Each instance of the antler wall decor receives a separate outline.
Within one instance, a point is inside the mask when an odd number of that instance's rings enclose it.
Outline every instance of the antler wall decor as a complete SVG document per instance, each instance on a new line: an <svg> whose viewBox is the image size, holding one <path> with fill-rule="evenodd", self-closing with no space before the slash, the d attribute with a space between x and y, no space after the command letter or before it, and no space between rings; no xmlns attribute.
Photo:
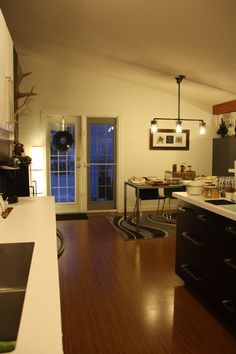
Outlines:
<svg viewBox="0 0 236 354"><path fill-rule="evenodd" d="M15 139L17 142L18 138L18 128L19 118L18 114L24 109L26 109L30 111L27 107L30 97L37 95L38 94L34 92L35 85L33 86L29 92L20 92L20 88L19 88L21 83L24 78L32 73L33 72L29 72L23 73L21 68L19 65L18 74L18 75L15 81L14 92L15 110L14 114L15 132ZM18 100L23 99L24 97L24 99L19 105L18 101L19 102Z"/></svg>

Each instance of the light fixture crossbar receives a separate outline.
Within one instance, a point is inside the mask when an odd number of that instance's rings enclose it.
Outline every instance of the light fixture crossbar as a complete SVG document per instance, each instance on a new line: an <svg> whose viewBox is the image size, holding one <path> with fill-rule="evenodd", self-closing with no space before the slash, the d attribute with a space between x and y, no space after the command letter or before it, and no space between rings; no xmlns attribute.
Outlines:
<svg viewBox="0 0 236 354"><path fill-rule="evenodd" d="M178 113L177 118L173 118L169 117L170 118L165 117L161 117L153 118L151 122L151 133L154 134L157 132L157 121L160 120L172 120L176 121L176 133L181 134L182 132L182 121L190 121L199 122L200 124L199 123L200 134L202 135L206 134L205 133L206 124L203 119L198 119L190 118L184 119L186 118L180 118L180 85L182 81L185 77L184 75L179 75L175 77L178 87Z"/></svg>
<svg viewBox="0 0 236 354"><path fill-rule="evenodd" d="M176 120L176 118L166 117L157 117L152 119L154 120L152 121L165 120ZM181 121L194 121L203 122L204 124L204 120L202 119L186 118L181 118Z"/></svg>

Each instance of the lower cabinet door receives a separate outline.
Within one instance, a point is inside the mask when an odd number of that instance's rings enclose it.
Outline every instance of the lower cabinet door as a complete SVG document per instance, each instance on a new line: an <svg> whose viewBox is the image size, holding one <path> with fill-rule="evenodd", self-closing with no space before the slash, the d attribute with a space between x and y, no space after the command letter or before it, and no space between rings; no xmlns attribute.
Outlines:
<svg viewBox="0 0 236 354"><path fill-rule="evenodd" d="M220 280L219 289L219 304L227 316L236 320L236 223L227 221L224 225L220 238L220 242L221 246L219 250L220 271L219 276Z"/></svg>
<svg viewBox="0 0 236 354"><path fill-rule="evenodd" d="M178 206L177 227L176 252L176 273L184 280L186 284L210 297L215 291L215 266L216 262L215 243L214 214L189 204L181 202Z"/></svg>

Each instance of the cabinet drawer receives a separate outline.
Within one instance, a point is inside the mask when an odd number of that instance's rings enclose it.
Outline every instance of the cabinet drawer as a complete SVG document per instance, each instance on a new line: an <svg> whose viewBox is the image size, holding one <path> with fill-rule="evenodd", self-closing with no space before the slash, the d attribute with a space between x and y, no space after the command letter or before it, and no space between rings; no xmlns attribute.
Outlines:
<svg viewBox="0 0 236 354"><path fill-rule="evenodd" d="M222 232L220 236L219 251L219 265L221 284L220 288L220 292L221 298L236 298L236 223L232 222L225 222L223 225Z"/></svg>
<svg viewBox="0 0 236 354"><path fill-rule="evenodd" d="M184 281L186 285L190 287L197 293L208 299L210 303L217 307L220 312L235 323L236 317L236 222L193 205L182 201L178 201L177 226L176 249L176 272Z"/></svg>
<svg viewBox="0 0 236 354"><path fill-rule="evenodd" d="M186 263L182 263L184 264L180 264L179 267L176 268L176 273L185 283L188 286L192 289L198 292L204 292L205 285L205 281L201 274L194 269L193 267Z"/></svg>
<svg viewBox="0 0 236 354"><path fill-rule="evenodd" d="M206 273L200 273L195 267L190 264L184 263L183 263L176 267L176 273L185 283L188 286L194 290L205 295L205 296L210 297L215 293L215 284L211 276L210 278Z"/></svg>
<svg viewBox="0 0 236 354"><path fill-rule="evenodd" d="M214 249L217 247L216 230L216 218L214 214L193 205L183 202L179 202L178 205L177 228L176 251L176 273L189 285L199 291L203 291L207 295L213 295L215 292L216 277L215 266L217 259L217 255Z"/></svg>
<svg viewBox="0 0 236 354"><path fill-rule="evenodd" d="M212 240L214 236L214 232L216 223L216 219L213 213L209 213L200 208L190 205L186 204L178 204L177 225L177 234L179 235L185 232L190 234L195 235L195 238L204 243Z"/></svg>
<svg viewBox="0 0 236 354"><path fill-rule="evenodd" d="M220 241L221 241L222 249L222 254L225 259L225 257L230 258L236 258L236 223L232 223L234 222L226 224L225 224L223 228Z"/></svg>
<svg viewBox="0 0 236 354"><path fill-rule="evenodd" d="M220 311L227 319L232 321L232 323L235 327L236 315L236 297L232 298L226 298L222 299L218 302L218 306Z"/></svg>
<svg viewBox="0 0 236 354"><path fill-rule="evenodd" d="M209 262L208 248L208 244L194 234L189 232L183 231L178 236L176 243L176 247L178 251L176 258L176 262L180 264L181 263L186 263L192 265L198 272L202 273L208 270Z"/></svg>
<svg viewBox="0 0 236 354"><path fill-rule="evenodd" d="M228 257L221 257L220 259L219 280L220 278L219 287L219 292L220 298L221 300L235 298L236 300L236 257L226 258Z"/></svg>

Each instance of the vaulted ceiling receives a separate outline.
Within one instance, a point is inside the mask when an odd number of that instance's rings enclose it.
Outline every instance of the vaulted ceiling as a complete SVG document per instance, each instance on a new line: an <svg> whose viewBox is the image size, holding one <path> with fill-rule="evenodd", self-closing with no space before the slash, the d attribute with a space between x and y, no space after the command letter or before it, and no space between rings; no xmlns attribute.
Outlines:
<svg viewBox="0 0 236 354"><path fill-rule="evenodd" d="M100 68L101 72L116 76L122 76L155 88L155 80L175 87L171 78L178 74L184 74L190 83L189 88L213 104L222 102L228 99L234 99L236 95L236 0L230 0L57 0L0 0L0 6L18 51L22 53L26 52L36 55L60 56L74 63L90 63L92 68L96 57L96 66ZM211 92L207 98L202 87Z"/></svg>

